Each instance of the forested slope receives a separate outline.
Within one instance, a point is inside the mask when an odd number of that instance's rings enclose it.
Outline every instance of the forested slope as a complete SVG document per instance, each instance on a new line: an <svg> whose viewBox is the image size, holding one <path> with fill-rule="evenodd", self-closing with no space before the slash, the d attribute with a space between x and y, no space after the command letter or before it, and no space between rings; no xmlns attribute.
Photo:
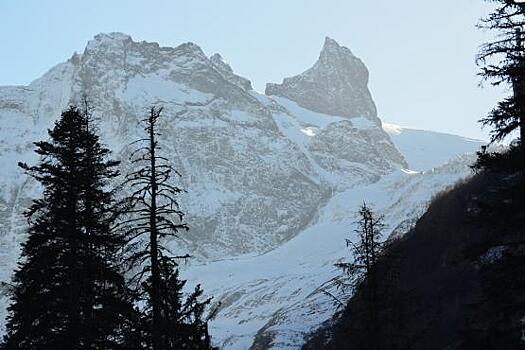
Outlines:
<svg viewBox="0 0 525 350"><path fill-rule="evenodd" d="M525 234L525 212L523 186L519 173L507 170L495 172L484 171L451 190L436 197L426 213L412 230L392 245L390 255L397 256L394 260L385 258L378 264L379 286L379 325L373 333L366 310L366 287L361 287L338 317L315 335L303 348L308 349L511 349L522 347L522 319L525 314L524 300L525 290L525 253L523 241Z"/></svg>

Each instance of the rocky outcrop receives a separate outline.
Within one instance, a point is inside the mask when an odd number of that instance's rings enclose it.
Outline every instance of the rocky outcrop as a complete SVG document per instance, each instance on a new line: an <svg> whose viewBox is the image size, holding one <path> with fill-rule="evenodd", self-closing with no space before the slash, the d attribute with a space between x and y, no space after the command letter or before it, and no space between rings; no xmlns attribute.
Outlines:
<svg viewBox="0 0 525 350"><path fill-rule="evenodd" d="M379 125L376 107L367 86L369 74L367 68L360 59L355 56L348 48L341 46L334 40L327 37L317 62L308 70L296 76L284 79L282 84L267 84L265 94L271 96L281 96L296 102L301 106L310 110L331 115L346 117L364 117Z"/></svg>
<svg viewBox="0 0 525 350"><path fill-rule="evenodd" d="M232 69L229 64L225 62L223 58L219 53L216 53L210 57L210 60L218 71L220 72L223 77L232 83L247 91L252 90L252 86L250 80L240 76L234 74Z"/></svg>

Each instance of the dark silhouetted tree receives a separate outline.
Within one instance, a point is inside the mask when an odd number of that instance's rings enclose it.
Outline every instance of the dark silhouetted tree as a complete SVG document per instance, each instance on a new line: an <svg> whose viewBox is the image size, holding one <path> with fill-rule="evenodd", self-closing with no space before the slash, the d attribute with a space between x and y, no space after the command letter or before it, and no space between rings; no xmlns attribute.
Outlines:
<svg viewBox="0 0 525 350"><path fill-rule="evenodd" d="M24 244L18 269L15 273L12 288L12 302L7 320L7 333L1 348L9 349L124 349L126 334L132 332L134 312L124 278L118 266L119 253L124 243L123 237L111 229L119 212L114 199L114 194L108 187L110 180L118 176L116 161L107 160L110 151L100 145L98 136L94 132L88 111L84 113L75 107L69 107L49 132L50 140L35 143L37 152L42 158L37 166L19 165L43 186L43 196L34 201L26 214L30 220L27 240Z"/></svg>
<svg viewBox="0 0 525 350"><path fill-rule="evenodd" d="M497 39L482 46L478 59L484 66L481 74L495 85L505 84L511 88L511 95L497 105L481 122L492 127L492 141L500 141L515 131L519 132L519 142L513 142L505 152L489 152L485 149L478 153L478 159L473 168L481 171L497 185L478 199L479 212L475 222L490 225L495 234L485 241L477 244L470 254L474 256L480 273L481 286L478 300L470 305L465 323L460 332L462 342L461 347L467 349L506 349L523 348L523 320L525 280L523 276L525 265L523 230L525 187L525 53L523 28L525 24L525 3L512 0L493 0L496 6L493 12L486 18L482 20L481 27L493 30L497 33Z"/></svg>
<svg viewBox="0 0 525 350"><path fill-rule="evenodd" d="M351 248L353 259L351 262L342 262L335 265L344 271L346 276L339 280L340 286L344 288L349 287L354 291L358 290L363 290L365 294L364 299L366 305L367 323L365 327L369 340L370 349L379 349L380 345L379 338L380 328L378 304L378 295L377 266L379 259L383 254L385 245L381 240L384 226L383 221L383 216L376 215L370 207L364 202L358 211L359 218L355 232L358 236L357 242L347 239L346 242L347 246Z"/></svg>
<svg viewBox="0 0 525 350"><path fill-rule="evenodd" d="M492 127L491 136L492 141L501 141L514 131L518 129L521 142L521 153L524 154L525 146L523 142L525 135L525 51L523 43L524 35L522 29L525 24L525 3L520 3L513 0L488 0L496 5L494 11L481 21L480 27L485 29L494 30L497 34L497 38L493 41L482 46L478 56L478 63L483 66L481 74L484 78L491 81L493 85L506 84L512 88L512 94L497 105L486 117L481 120L482 124Z"/></svg>
<svg viewBox="0 0 525 350"><path fill-rule="evenodd" d="M169 163L168 159L159 154L161 149L158 139L158 123L163 108L152 107L147 118L142 121L145 125L146 137L133 143L139 147L131 154L131 161L135 166L135 170L128 175L127 183L131 189L132 217L124 223L130 243L133 248L128 260L135 271L132 281L138 286L139 299L144 302L142 331L144 342L143 347L154 350L177 349L209 349L210 345L207 328L207 319L204 319L203 313L210 300L198 301L203 292L198 285L189 296L182 295L185 281L179 279L178 266L179 259L188 259L188 255L178 256L172 255L163 245L163 240L170 237L176 237L180 231L188 231L188 226L183 222L184 214L180 209L176 197L182 190L169 182L173 174L181 176Z"/></svg>

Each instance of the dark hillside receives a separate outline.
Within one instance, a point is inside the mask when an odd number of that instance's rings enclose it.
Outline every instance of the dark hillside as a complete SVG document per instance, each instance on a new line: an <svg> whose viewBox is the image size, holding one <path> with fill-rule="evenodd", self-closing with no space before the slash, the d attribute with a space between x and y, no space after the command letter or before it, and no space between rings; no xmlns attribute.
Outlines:
<svg viewBox="0 0 525 350"><path fill-rule="evenodd" d="M399 257L397 266L389 266L391 259L384 258L378 272L381 285L380 328L371 335L367 332L364 293L364 286L359 289L344 310L332 324L317 332L303 349L368 349L370 336L379 338L379 349L508 349L521 348L521 319L525 314L524 298L525 294L525 253L520 240L525 240L525 210L523 204L523 186L515 175L485 172L477 175L436 198L414 229L392 245L389 254Z"/></svg>

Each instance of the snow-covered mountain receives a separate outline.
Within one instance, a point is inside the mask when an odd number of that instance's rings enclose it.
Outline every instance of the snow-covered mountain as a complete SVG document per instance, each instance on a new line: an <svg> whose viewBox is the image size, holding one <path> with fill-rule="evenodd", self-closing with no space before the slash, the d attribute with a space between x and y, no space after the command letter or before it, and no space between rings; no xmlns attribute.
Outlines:
<svg viewBox="0 0 525 350"><path fill-rule="evenodd" d="M389 233L400 234L423 213L431 196L468 174L469 156L452 159L451 163L436 167L465 150L462 145L449 144L449 153L431 153L432 162L424 164L418 150L429 152L437 141L404 132L394 134L385 132L368 89L368 71L362 62L348 49L327 37L317 62L304 73L284 80L282 84L268 84L265 96L251 89L251 81L237 75L218 53L209 57L194 43L186 43L174 48L162 47L155 43L136 42L123 33L97 34L81 54L76 54L29 85L0 87L0 260L0 282L8 282L15 266L26 223L21 213L40 188L17 169L17 161L36 162L32 142L43 138L63 109L87 96L94 107L102 139L123 162L124 172L128 166L129 143L140 136L138 122L152 105L164 106L161 143L166 154L183 175L180 185L188 191L180 200L191 228L190 232L172 245L174 249L184 250L196 257L185 269L184 276L204 287L222 306L211 328L215 341L224 348L297 348L308 333L334 313L334 307L317 288L336 274L332 263L345 256L344 238L352 231L353 213L363 200L370 202L387 218ZM434 169L421 173L407 170L412 163L419 170ZM1 318L7 299L3 296Z"/></svg>

